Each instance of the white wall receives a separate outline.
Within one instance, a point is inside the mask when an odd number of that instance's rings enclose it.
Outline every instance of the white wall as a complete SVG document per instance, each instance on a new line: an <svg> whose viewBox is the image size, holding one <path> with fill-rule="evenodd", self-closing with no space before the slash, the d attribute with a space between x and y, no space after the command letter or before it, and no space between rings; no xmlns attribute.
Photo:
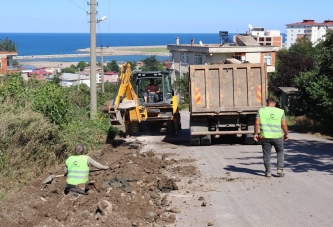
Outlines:
<svg viewBox="0 0 333 227"><path fill-rule="evenodd" d="M301 26L287 26L286 33L287 37L286 38L286 48L288 49L293 45L291 44L295 44L297 39L297 35L301 34L305 34L305 26L303 25Z"/></svg>
<svg viewBox="0 0 333 227"><path fill-rule="evenodd" d="M251 63L260 63L261 59L261 53L246 53L246 61L249 61Z"/></svg>

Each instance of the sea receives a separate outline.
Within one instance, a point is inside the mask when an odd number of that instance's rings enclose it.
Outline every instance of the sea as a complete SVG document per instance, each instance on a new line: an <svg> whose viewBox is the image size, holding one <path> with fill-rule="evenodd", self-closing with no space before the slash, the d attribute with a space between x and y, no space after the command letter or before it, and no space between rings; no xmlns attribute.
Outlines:
<svg viewBox="0 0 333 227"><path fill-rule="evenodd" d="M0 39L3 40L7 38L13 41L17 46L18 52L18 56L53 55L80 54L76 50L90 47L90 33L0 33ZM195 43L199 43L200 40L203 44L219 44L221 41L218 33L96 33L96 46L110 47L129 46L149 46L174 44L177 36L180 44L190 44L192 37ZM115 60L117 61L139 61L150 56L140 55L126 55L124 56L104 56L104 62ZM42 61L77 62L82 61L89 62L91 57L72 57L70 58L49 58L45 59L39 58L35 61ZM235 33L229 33L226 42L232 42ZM156 56L157 59L162 60L170 60L170 57L166 56ZM98 56L95 61L100 61ZM286 34L282 34L284 40ZM19 62L24 62L21 58ZM29 59L25 61L32 61L32 59Z"/></svg>

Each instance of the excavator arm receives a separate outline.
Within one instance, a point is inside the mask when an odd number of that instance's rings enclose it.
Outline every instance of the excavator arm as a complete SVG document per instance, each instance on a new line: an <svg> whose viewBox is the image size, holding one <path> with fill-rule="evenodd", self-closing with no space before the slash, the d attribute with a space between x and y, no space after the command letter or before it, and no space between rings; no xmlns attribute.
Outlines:
<svg viewBox="0 0 333 227"><path fill-rule="evenodd" d="M121 73L118 80L118 84L113 101L111 102L111 106L109 106L110 121L112 125L117 125L128 124L132 122L140 122L147 118L147 112L139 103L138 95L136 93L131 83L131 79L132 73L130 64L123 64L120 71Z"/></svg>

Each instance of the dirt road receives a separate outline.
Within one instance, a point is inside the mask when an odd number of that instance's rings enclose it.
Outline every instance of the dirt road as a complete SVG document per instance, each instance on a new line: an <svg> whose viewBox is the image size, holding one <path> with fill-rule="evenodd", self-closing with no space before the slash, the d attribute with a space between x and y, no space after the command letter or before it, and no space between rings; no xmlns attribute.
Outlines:
<svg viewBox="0 0 333 227"><path fill-rule="evenodd" d="M40 183L50 174L45 173L40 178L18 191L0 205L0 226L47 226L51 227L66 226L79 226L125 227L129 226L160 227L188 227L219 226L236 227L251 226L255 227L286 226L300 227L315 226L332 226L333 200L333 141L314 136L295 133L290 134L290 139L286 144L285 177L279 178L275 173L271 179L264 178L261 146L243 146L231 137L222 137L218 144L207 147L197 147L189 146L188 112L182 112L182 129L178 138L166 133L141 133L137 136L118 141L115 147L107 145L102 149L91 154L94 159L110 166L109 170L90 173L89 182L86 188L88 195L64 194L65 178L56 178L49 184L44 185ZM276 167L276 155L272 155L273 167ZM53 174L62 174L62 165Z"/></svg>
<svg viewBox="0 0 333 227"><path fill-rule="evenodd" d="M333 220L333 141L323 139L316 136L294 133L290 133L290 140L285 143L286 152L285 161L286 176L282 178L277 177L274 171L272 179L265 179L263 170L264 170L260 145L244 146L229 138L225 138L217 145L206 147L193 147L188 145L188 112L182 112L182 123L183 129L178 138L163 135L147 136L142 135L137 138L145 144L143 151L155 150L160 155L167 154L178 159L188 160L187 165L197 167L198 173L194 174L190 171L187 177L181 176L182 180L179 184L179 190L170 193L173 199L173 205L179 208L181 212L177 214L176 225L180 227L197 226L226 226L230 227L239 226L291 226L295 227L316 226L332 226ZM271 157L274 170L276 167L276 154ZM177 177L179 173L175 172L172 176Z"/></svg>

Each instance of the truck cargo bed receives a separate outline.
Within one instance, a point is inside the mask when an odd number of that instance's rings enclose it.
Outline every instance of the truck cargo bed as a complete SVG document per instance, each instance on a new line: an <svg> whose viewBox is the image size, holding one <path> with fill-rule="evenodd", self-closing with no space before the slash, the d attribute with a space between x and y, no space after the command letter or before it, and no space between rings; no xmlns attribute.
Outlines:
<svg viewBox="0 0 333 227"><path fill-rule="evenodd" d="M264 105L267 94L267 70L265 64L221 64L217 65L189 65L190 79L190 113L205 113L209 112L214 113L234 111L234 112L245 111L255 111Z"/></svg>

